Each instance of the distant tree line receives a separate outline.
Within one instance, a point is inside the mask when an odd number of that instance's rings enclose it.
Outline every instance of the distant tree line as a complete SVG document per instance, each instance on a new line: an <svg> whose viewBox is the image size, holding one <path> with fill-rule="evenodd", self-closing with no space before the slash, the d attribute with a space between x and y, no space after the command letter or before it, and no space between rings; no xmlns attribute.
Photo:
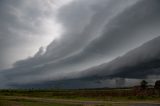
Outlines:
<svg viewBox="0 0 160 106"><path fill-rule="evenodd" d="M144 96L155 95L160 96L160 80L157 80L154 85L155 86L148 85L148 82L146 80L142 80L140 83L140 86L136 86L134 87L134 91L137 96Z"/></svg>
<svg viewBox="0 0 160 106"><path fill-rule="evenodd" d="M147 89L148 87L148 82L144 80L142 80L140 86L142 89ZM157 80L155 83L154 88L158 90L160 90L160 80Z"/></svg>

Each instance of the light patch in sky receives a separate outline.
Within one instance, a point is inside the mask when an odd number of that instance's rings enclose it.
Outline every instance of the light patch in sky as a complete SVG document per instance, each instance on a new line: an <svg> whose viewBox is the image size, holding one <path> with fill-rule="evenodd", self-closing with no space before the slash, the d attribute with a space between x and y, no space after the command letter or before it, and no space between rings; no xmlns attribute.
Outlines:
<svg viewBox="0 0 160 106"><path fill-rule="evenodd" d="M6 41L3 42L13 42L8 44L7 45L4 51L5 53L3 61L4 65L5 64L3 68L1 67L2 69L7 68L11 68L13 63L19 60L34 56L39 49L40 47L44 47L44 50L53 40L58 39L60 39L60 35L62 35L63 31L62 25L56 21L56 16L60 8L66 5L72 1L73 0L37 0L33 1L27 0L29 1L19 1L20 4L18 6L15 4L10 4L9 2L5 2L6 7L5 5L6 11L4 12L7 18L11 16L15 18L11 18L9 25L6 22L5 25L9 31L6 32L9 37L11 38L7 38L5 35Z"/></svg>
<svg viewBox="0 0 160 106"><path fill-rule="evenodd" d="M34 48L30 51L28 51L28 56L24 56L24 57L33 56L42 45L44 48L48 45L54 40L56 39L60 39L61 36L59 36L63 33L63 29L61 25L55 21L55 17L57 10L58 12L58 9L65 5L66 5L74 0L46 0L46 2L43 2L49 7L46 9L51 9L50 14L52 17L43 18L42 21L40 18L41 22L42 22L40 27L42 27L44 29L45 33L43 36L40 36L39 43L35 44L33 44L37 46L37 48ZM38 36L34 36L30 35L30 39L34 39L31 37L36 37ZM52 14L52 12L55 13L55 14ZM37 39L39 38L34 38Z"/></svg>

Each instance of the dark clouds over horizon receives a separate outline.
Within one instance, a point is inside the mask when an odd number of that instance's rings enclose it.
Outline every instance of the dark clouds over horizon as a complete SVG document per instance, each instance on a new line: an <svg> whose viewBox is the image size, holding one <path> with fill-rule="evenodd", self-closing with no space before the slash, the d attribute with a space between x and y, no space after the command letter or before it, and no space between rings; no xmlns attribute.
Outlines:
<svg viewBox="0 0 160 106"><path fill-rule="evenodd" d="M24 46L24 40L16 40L12 42L9 40L13 38L10 36L13 32L23 32L24 36L26 36L26 33L31 33L31 35L41 37L42 36L46 36L48 32L52 30L51 27L46 27L46 23L42 28L36 27L36 24L31 25L27 22L33 21L33 23L36 23L38 17L41 17L41 21L38 21L38 24L45 23L48 19L62 26L61 32L63 32L58 39L54 39L47 47L45 51L41 48L34 56L23 60L16 61L13 68L1 71L0 75L3 82L2 87L9 86L15 84L22 84L39 83L42 81L49 81L62 80L79 77L93 77L97 75L101 75L118 77L133 78L137 78L129 75L130 71L134 71L134 67L122 72L119 70L122 70L120 66L126 67L131 64L132 65L140 65L139 61L143 61L152 60L151 57L155 59L157 55L160 51L158 49L159 43L153 44L146 47L141 45L159 36L160 21L159 22L160 16L159 12L160 10L160 1L158 0L97 0L74 0L69 3L56 10L56 15L51 15L54 9L50 12L48 8L48 4L44 6L45 2L41 1L39 6L43 6L45 8L34 7L31 0L27 7L19 12L25 17L21 17L22 21L17 21L13 18L9 19L4 18L0 20L2 29L0 37L8 40L2 40L0 48L3 52L0 53L1 63L2 68L5 61L5 58L10 57L5 53L7 52L6 48L11 45L17 47L16 42L18 45L22 44L22 48L25 47L29 47L34 44L34 41L25 43L30 45ZM14 5L10 2L6 2L1 4L3 9L1 12L5 18L8 16L8 12L6 9L13 7L17 5L26 5L26 2L14 2ZM139 78L143 78L148 76L151 74L155 75L149 71L143 73L139 73L140 70L136 73L139 74ZM141 60L133 60L144 54L142 53L151 50L154 52L147 53L145 58L141 58ZM25 19L29 17L33 17L30 21ZM15 35L14 38L19 39L19 35ZM135 54L133 49L140 47L140 49L135 49L136 53ZM41 40L35 39L39 42L37 45L41 43ZM14 30L10 31L9 28L14 28ZM126 56L129 51L130 57ZM13 15L17 18L18 14ZM50 4L52 0L48 0ZM12 52L12 48L8 50ZM19 51L15 53L21 53L21 51ZM111 71L110 67L114 67ZM44 27L47 30L42 30ZM116 59L121 56L121 59ZM5 42L11 43L10 45ZM103 71L100 70L104 67ZM54 20L51 20L53 16ZM15 27L11 25L17 25ZM22 50L24 54L23 49L17 49ZM12 54L13 57L16 54ZM10 37L5 37L8 35ZM92 71L87 71L91 69ZM160 66L158 65L156 68ZM122 73L118 73L119 71ZM74 76L72 76L72 72Z"/></svg>

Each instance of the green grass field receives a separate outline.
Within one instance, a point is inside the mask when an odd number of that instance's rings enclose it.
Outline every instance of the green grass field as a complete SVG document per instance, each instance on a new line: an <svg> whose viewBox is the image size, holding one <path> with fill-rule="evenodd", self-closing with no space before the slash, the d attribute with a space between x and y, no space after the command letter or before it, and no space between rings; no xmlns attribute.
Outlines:
<svg viewBox="0 0 160 106"><path fill-rule="evenodd" d="M134 90L128 89L83 89L81 90L0 90L0 97L7 96L15 96L34 97L47 98L64 99L87 100L103 100L107 101L130 100L149 100L158 100L160 99L158 95L147 95L149 94L141 95L137 95L132 91Z"/></svg>
<svg viewBox="0 0 160 106"><path fill-rule="evenodd" d="M127 106L131 103L158 103L159 105L160 101L160 97L157 95L140 95L136 96L133 91L132 89L84 89L80 90L0 90L0 106Z"/></svg>
<svg viewBox="0 0 160 106"><path fill-rule="evenodd" d="M24 100L15 101L9 100L11 101L5 100L4 101L0 101L0 106L81 106L79 105L66 104L60 103L51 103L39 102L35 102L31 101L33 102L29 101L22 101Z"/></svg>
<svg viewBox="0 0 160 106"><path fill-rule="evenodd" d="M37 101L28 100L20 99L15 100L13 99L9 99L7 100L0 100L0 106L128 106L128 104L117 103L115 104L111 103L99 104L91 104L85 103L87 104L81 104L67 103L57 103L51 102Z"/></svg>

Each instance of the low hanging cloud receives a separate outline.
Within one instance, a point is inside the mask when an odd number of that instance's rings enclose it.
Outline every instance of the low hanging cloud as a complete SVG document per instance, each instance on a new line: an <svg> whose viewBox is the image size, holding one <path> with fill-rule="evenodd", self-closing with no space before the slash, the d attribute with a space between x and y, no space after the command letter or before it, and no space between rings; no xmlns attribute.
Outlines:
<svg viewBox="0 0 160 106"><path fill-rule="evenodd" d="M79 79L105 77L109 78L118 77L129 77L136 78L136 75L131 76L129 73L137 68L134 68L140 64L147 64L143 61L148 62L155 58L158 52L158 44L152 44L150 40L159 36L159 32L160 22L159 23L160 16L159 11L160 9L159 4L160 4L159 0L145 1L147 0L98 0L100 1L94 0L78 0L68 3L70 4L65 5L59 9L55 18L59 24L63 26L63 32L58 39L56 39L50 44L48 46L45 51L41 47L35 56L23 60L17 61L12 69L5 70L1 71L1 75L6 77L2 79L6 81L6 87L14 84L20 84L24 83L29 84L34 84L43 82L48 81L64 80L65 79ZM149 71L143 73L139 70L137 70L137 74L139 74L139 78L144 75L147 75L151 72ZM139 64L139 56L146 52L149 53L144 55ZM148 51L152 50L152 47L155 47L156 52L150 54ZM43 16L45 17L50 17L50 12ZM35 16L39 16L40 13L36 12ZM38 29L37 30L33 28L34 31L42 31ZM138 48L136 48L143 44L145 45ZM143 43L150 41L150 42L145 44ZM152 54L154 56L147 57ZM38 32L42 35L44 33ZM82 82L78 80L79 83ZM76 80L72 82L76 82ZM126 52L131 51L128 53Z"/></svg>
<svg viewBox="0 0 160 106"><path fill-rule="evenodd" d="M39 87L46 88L50 87L71 88L86 88L107 87L117 87L132 86L140 83L141 79L145 79L151 84L152 84L157 80L159 79L160 71L159 73L160 66L159 61L160 63L160 48L157 46L160 45L160 37L156 37L158 38L153 39L137 48L134 49L130 51L124 55L117 58L107 63L103 63L102 65L96 66L80 72L74 72L64 75L60 75L58 79L57 77L55 80L42 81L42 82L27 84L13 84L13 86L22 87Z"/></svg>
<svg viewBox="0 0 160 106"><path fill-rule="evenodd" d="M82 78L92 77L96 79L96 77L101 78L113 78L117 77L128 78L152 78L151 76L159 75L160 73L158 70L160 69L159 60L160 62L160 50L158 46L160 43L160 37L158 37L148 42L137 48L130 51L124 55L117 58L108 63L105 63L101 65L94 67L93 67L90 69L88 69L79 74Z"/></svg>

